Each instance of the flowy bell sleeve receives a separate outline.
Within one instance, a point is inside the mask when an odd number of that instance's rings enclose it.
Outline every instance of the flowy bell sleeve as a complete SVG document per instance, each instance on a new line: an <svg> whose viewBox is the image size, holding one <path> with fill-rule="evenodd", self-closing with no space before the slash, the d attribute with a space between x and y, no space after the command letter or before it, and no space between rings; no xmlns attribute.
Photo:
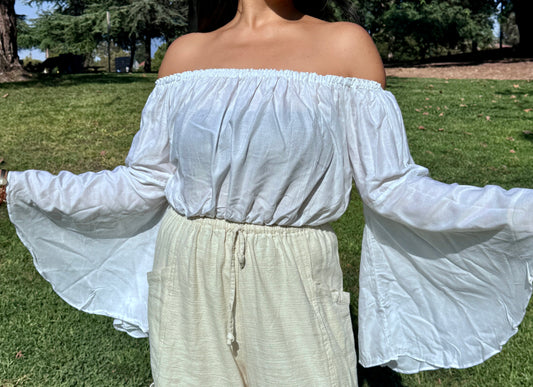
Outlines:
<svg viewBox="0 0 533 387"><path fill-rule="evenodd" d="M502 345L515 333L524 315L532 290L531 270L533 245L533 191L526 189L505 190L496 186L476 187L441 183L430 178L426 169L414 163L409 152L400 110L392 94L379 89L362 95L350 95L346 104L350 107L345 118L348 139L350 162L357 188L363 200L366 224L364 232L360 277L359 316L360 362L365 366L386 365L399 372L409 373L438 368L464 368L478 364L501 350Z"/></svg>
<svg viewBox="0 0 533 387"><path fill-rule="evenodd" d="M115 318L115 327L135 337L146 336L148 329L146 312L147 288L146 273L151 270L159 222L167 206L164 189L173 172L173 168L169 161L169 135L167 125L168 104L167 89L157 85L149 97L142 114L141 129L135 136L124 166L120 166L111 171L91 172L77 175L64 171L55 176L45 171L30 170L22 172L10 172L8 188L8 212L19 237L32 254L36 268L62 298L77 309Z"/></svg>

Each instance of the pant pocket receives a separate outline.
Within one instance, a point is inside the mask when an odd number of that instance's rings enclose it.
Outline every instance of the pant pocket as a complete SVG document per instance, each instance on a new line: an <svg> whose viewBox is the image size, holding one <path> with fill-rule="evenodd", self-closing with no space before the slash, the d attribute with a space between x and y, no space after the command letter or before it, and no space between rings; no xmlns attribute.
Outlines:
<svg viewBox="0 0 533 387"><path fill-rule="evenodd" d="M330 363L332 368L332 374L339 386L357 386L357 363L356 359L354 337L350 313L350 294L341 290L334 290L319 288L317 292L324 326L328 341L331 347L331 356Z"/></svg>

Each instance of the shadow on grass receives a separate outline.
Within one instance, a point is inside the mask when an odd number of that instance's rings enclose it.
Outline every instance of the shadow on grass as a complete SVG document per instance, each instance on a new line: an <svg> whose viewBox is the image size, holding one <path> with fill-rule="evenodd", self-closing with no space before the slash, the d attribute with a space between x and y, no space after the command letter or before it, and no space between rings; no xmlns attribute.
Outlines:
<svg viewBox="0 0 533 387"><path fill-rule="evenodd" d="M533 127L531 131L527 130L522 132L522 134L523 138L531 142L533 142Z"/></svg>
<svg viewBox="0 0 533 387"><path fill-rule="evenodd" d="M387 68L401 67L434 67L439 68L463 66L472 66L481 65L485 63L502 63L525 62L533 62L533 58L530 53L520 52L513 48L505 48L501 49L494 49L478 51L473 53L462 53L451 55L440 56L417 60L392 62L384 63Z"/></svg>
<svg viewBox="0 0 533 387"><path fill-rule="evenodd" d="M63 75L55 74L33 74L32 80L21 82L10 82L0 84L0 89L14 89L45 86L48 87L62 87L86 85L107 84L127 84L143 82L146 83L154 83L157 76L156 74L131 73L125 74L93 73L84 73L82 74L67 74Z"/></svg>

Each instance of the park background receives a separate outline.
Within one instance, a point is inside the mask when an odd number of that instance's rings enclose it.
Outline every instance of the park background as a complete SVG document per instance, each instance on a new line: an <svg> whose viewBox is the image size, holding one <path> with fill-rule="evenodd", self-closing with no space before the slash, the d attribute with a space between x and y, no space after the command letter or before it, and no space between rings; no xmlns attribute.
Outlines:
<svg viewBox="0 0 533 387"><path fill-rule="evenodd" d="M389 69L387 73L414 78L389 77L388 88L397 98L403 113L411 151L416 162L429 168L434 179L449 183L533 187L531 176L533 160L533 72L528 32L520 33L517 23L516 2L486 1L354 1L361 22L372 34ZM123 162L139 123L142 107L156 80L157 54L150 73L120 74L105 72L107 44L120 55L131 54L131 47L120 43L120 29L133 25L125 22L121 27L112 7L159 5L165 7L175 6L173 36L156 33L150 34L150 52L154 41L167 43L190 28L184 22L188 14L188 2L171 2L159 0L105 1L77 1L31 2L33 7L44 3L50 11L43 28L55 29L49 41L27 40L31 34L23 30L39 23L18 18L19 46L49 51L50 56L69 53L84 56L88 64L102 64L105 68L99 73L64 74L60 72L24 74L22 82L0 83L0 111L2 140L0 159L3 168L18 170L33 168L57 172L64 169L78 173L113 168ZM151 381L147 339L134 339L113 329L109 318L81 313L64 303L34 268L30 254L19 241L4 206L0 211L0 386L147 386ZM385 368L359 369L360 385L365 386L533 386L533 313L530 307L519 330L501 352L481 365L464 370L442 370L402 376ZM352 293L352 319L357 333L358 270L363 220L360 198L354 190L351 203L345 215L333 225L337 234L346 290ZM135 38L135 50L139 63L146 59L146 36L139 33ZM494 24L500 20L504 35L494 34ZM107 34L106 10L111 10L111 29ZM384 27L392 22L396 25L395 35ZM440 39L455 30L454 40ZM338 10L332 9L333 18L340 17ZM428 41L422 51L419 41ZM481 71L488 66L499 71ZM132 41L131 29L125 35Z"/></svg>
<svg viewBox="0 0 533 387"><path fill-rule="evenodd" d="M4 36L0 51L0 71L5 79L8 72L24 71L18 62L22 58L24 68L30 72L43 72L40 62L48 58L66 54L79 56L79 71L92 68L107 71L116 71L114 58L129 57L128 70L157 71L168 45L177 37L198 27L198 23L205 11L191 0L3 0L0 4L0 23L7 27L0 34ZM328 6L330 20L348 19L355 20L370 33L386 63L392 64L410 61L426 61L436 57L450 57L468 54L480 60L508 57L530 57L533 49L533 24L529 20L533 10L533 3L529 0L344 0L353 7L351 14L343 12L337 6ZM54 66L50 71L73 72L73 66ZM206 1L207 6L214 6L217 1ZM196 21L189 26L188 20Z"/></svg>

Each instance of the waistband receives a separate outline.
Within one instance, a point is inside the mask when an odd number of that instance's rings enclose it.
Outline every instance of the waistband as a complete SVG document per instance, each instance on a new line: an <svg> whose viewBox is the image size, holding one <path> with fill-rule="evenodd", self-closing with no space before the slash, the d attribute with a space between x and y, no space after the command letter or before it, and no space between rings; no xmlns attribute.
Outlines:
<svg viewBox="0 0 533 387"><path fill-rule="evenodd" d="M271 239L281 241L300 240L299 243L306 243L309 237L323 241L336 241L335 233L329 224L317 226L309 226L297 227L243 223L232 222L224 219L201 217L188 218L180 214L170 206L165 213L163 224L164 229L168 226L173 230L179 230L193 235L197 233L215 233L224 239L225 259L232 260L227 266L230 288L226 298L228 319L226 323L226 343L232 351L235 349L236 331L235 318L238 282L239 273L247 266L247 254L249 247L249 243L253 243L257 239Z"/></svg>
<svg viewBox="0 0 533 387"><path fill-rule="evenodd" d="M273 225L268 225L234 222L223 219L203 217L196 217L188 218L180 214L173 208L169 206L169 208L166 215L172 217L176 221L187 222L191 226L196 226L201 227L208 226L216 229L225 230L229 232L234 232L238 231L247 233L248 234L284 234L303 233L311 231L326 232L334 232L330 224L326 224L317 226L301 226L297 227Z"/></svg>

